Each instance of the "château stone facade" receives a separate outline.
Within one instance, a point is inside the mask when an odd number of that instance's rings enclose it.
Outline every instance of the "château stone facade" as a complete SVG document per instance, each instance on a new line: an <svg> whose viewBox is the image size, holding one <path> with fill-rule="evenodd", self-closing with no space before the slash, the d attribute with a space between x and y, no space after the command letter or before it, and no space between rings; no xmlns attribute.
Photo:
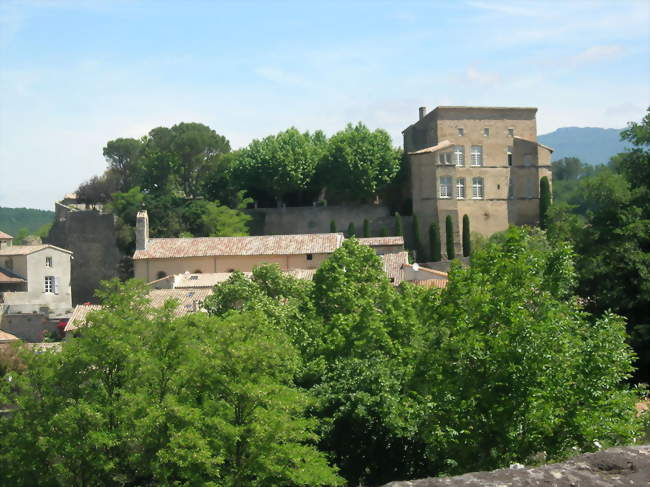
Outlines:
<svg viewBox="0 0 650 487"><path fill-rule="evenodd" d="M490 107L438 107L429 113L421 106L419 120L403 131L405 149L410 159L413 211L421 220L422 242L427 240L426 230L432 221L437 221L440 227L442 241L445 242L445 219L450 214L454 224L454 238L456 245L460 249L460 227L464 215L468 215L472 231L487 236L506 229L510 225L535 225L539 219L539 180L546 175L551 180L551 149L537 142L536 108Z"/></svg>

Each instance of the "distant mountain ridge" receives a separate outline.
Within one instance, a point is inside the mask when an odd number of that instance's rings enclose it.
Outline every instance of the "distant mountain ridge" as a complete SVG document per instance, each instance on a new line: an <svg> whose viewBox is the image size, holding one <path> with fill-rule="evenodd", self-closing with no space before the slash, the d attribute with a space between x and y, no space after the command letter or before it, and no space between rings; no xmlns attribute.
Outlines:
<svg viewBox="0 0 650 487"><path fill-rule="evenodd" d="M563 127L547 134L539 135L537 139L541 143L554 149L552 159L556 160L566 157L577 157L584 163L595 165L600 164L606 164L612 156L629 148L629 144L620 140L620 133L622 129L610 129L590 127Z"/></svg>
<svg viewBox="0 0 650 487"><path fill-rule="evenodd" d="M0 207L0 230L13 236L16 236L19 230L26 227L30 232L35 232L44 225L52 223L54 219L54 211L25 208L12 208Z"/></svg>

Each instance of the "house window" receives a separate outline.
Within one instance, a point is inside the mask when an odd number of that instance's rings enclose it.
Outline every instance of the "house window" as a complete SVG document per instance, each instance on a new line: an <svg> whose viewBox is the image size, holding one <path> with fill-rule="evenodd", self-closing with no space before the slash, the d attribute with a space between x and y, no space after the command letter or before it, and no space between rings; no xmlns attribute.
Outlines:
<svg viewBox="0 0 650 487"><path fill-rule="evenodd" d="M508 128L508 136L509 136L513 137L514 135L514 128Z"/></svg>
<svg viewBox="0 0 650 487"><path fill-rule="evenodd" d="M508 166L512 166L513 159L513 155L512 150L513 152L513 147L511 146L507 146L507 160Z"/></svg>
<svg viewBox="0 0 650 487"><path fill-rule="evenodd" d="M313 260L313 254L307 254L306 256L306 260L310 261Z"/></svg>
<svg viewBox="0 0 650 487"><path fill-rule="evenodd" d="M44 281L44 292L47 293L54 293L55 289L55 277L53 276L45 276Z"/></svg>
<svg viewBox="0 0 650 487"><path fill-rule="evenodd" d="M459 127L457 130L458 130L458 136L464 136L464 128Z"/></svg>
<svg viewBox="0 0 650 487"><path fill-rule="evenodd" d="M485 136L489 136L490 134L490 129L488 128L484 128L483 131L483 135Z"/></svg>
<svg viewBox="0 0 650 487"><path fill-rule="evenodd" d="M531 154L527 154L525 155L524 156L524 163L527 167L528 166L532 165L533 161L533 155Z"/></svg>
<svg viewBox="0 0 650 487"><path fill-rule="evenodd" d="M533 190L533 179L528 178L526 182L526 193L528 198L532 198L534 197Z"/></svg>
<svg viewBox="0 0 650 487"><path fill-rule="evenodd" d="M51 268L53 266L52 263L52 257L45 257L45 266Z"/></svg>
<svg viewBox="0 0 650 487"><path fill-rule="evenodd" d="M454 148L454 158L456 166L462 167L465 165L464 150L464 146L460 145L456 145Z"/></svg>
<svg viewBox="0 0 650 487"><path fill-rule="evenodd" d="M484 183L482 177L473 177L472 180L472 199L484 199Z"/></svg>
<svg viewBox="0 0 650 487"><path fill-rule="evenodd" d="M452 178L449 176L443 176L445 177L440 177L439 182L439 197L443 199L447 199L451 198L451 194Z"/></svg>
<svg viewBox="0 0 650 487"><path fill-rule="evenodd" d="M11 271L13 270L13 259L11 258L7 258L4 264L7 269Z"/></svg>
<svg viewBox="0 0 650 487"><path fill-rule="evenodd" d="M465 197L465 179L463 178L458 178L456 184L456 198L459 199L464 199Z"/></svg>
<svg viewBox="0 0 650 487"><path fill-rule="evenodd" d="M513 199L514 197L514 187L512 178L509 178L508 193L508 197L509 199Z"/></svg>
<svg viewBox="0 0 650 487"><path fill-rule="evenodd" d="M471 148L471 160L472 166L482 166L483 164L482 150L482 146L480 145L473 145Z"/></svg>
<svg viewBox="0 0 650 487"><path fill-rule="evenodd" d="M450 152L440 152L438 155L439 164L445 164L447 165L452 164L452 153Z"/></svg>
<svg viewBox="0 0 650 487"><path fill-rule="evenodd" d="M189 280L198 280L198 277L200 276L196 275L190 275Z"/></svg>

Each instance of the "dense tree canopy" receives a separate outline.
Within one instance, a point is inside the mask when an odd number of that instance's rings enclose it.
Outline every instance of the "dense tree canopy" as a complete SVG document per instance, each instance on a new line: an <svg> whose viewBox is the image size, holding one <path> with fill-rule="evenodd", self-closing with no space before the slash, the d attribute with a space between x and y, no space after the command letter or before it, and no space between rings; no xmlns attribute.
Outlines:
<svg viewBox="0 0 650 487"><path fill-rule="evenodd" d="M567 240L573 244L577 255L576 264L578 275L578 293L585 298L589 310L600 313L611 310L626 317L633 344L639 356L637 380L650 381L650 326L648 311L650 307L650 168L650 116L646 115L641 123L632 123L622 133L623 138L635 145L632 149L613 158L608 169L602 169L575 182L569 201L570 205L554 205L550 213L552 222L549 228L549 235L556 240Z"/></svg>
<svg viewBox="0 0 650 487"><path fill-rule="evenodd" d="M394 149L389 134L381 129L371 131L361 123L354 125L349 124L345 129L337 133L329 140L323 161L318 170L318 177L321 184L327 188L328 199L335 201L370 201L384 185L388 184L397 174L400 168L400 152Z"/></svg>
<svg viewBox="0 0 650 487"><path fill-rule="evenodd" d="M50 485L81 486L122 485L222 485L226 486L311 485L338 485L341 480L316 446L315 421L304 414L312 399L292 383L301 358L283 331L269 325L261 313L232 314L221 319L198 313L176 319L173 302L158 310L148 304L143 286L132 281L123 286L110 282L103 294L104 309L91 314L80 336L64 344L62 353L23 354L24 370L14 366L0 387L0 405L9 402L18 406L9 418L0 418L0 482L4 485Z"/></svg>
<svg viewBox="0 0 650 487"><path fill-rule="evenodd" d="M625 342L624 320L608 313L599 318L587 314L572 294L576 278L570 246L550 243L540 231L512 229L476 250L469 268L453 267L448 288L442 292L404 284L397 290L388 281L374 252L351 239L318 269L313 283L295 281L269 266L256 269L251 280L239 273L217 288L214 297L209 299L211 312L221 316L233 311L258 311L287 332L303 355L304 366L294 379L316 398L311 414L319 420L322 449L330 453L350 485L374 485L391 480L491 468L529 460L542 452L555 460L576 450L595 450L594 440L604 445L629 442L640 433L641 424L634 419L634 404L638 396L628 390L625 381L632 373L632 354Z"/></svg>
<svg viewBox="0 0 650 487"><path fill-rule="evenodd" d="M242 185L252 193L263 197L265 193L273 196L278 204L282 203L285 197L291 193L301 193L312 189L314 175L318 164L322 157L326 144L326 138L322 131L300 133L297 129L293 127L287 130L260 140L254 140L246 147L240 151L235 170L235 176L239 178Z"/></svg>

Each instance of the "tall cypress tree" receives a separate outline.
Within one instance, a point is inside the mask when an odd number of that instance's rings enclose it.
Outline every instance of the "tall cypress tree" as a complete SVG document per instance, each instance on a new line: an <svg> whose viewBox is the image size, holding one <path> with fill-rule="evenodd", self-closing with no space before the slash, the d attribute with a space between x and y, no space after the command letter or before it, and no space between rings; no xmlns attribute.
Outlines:
<svg viewBox="0 0 650 487"><path fill-rule="evenodd" d="M418 259L424 262L425 258L423 249L421 245L419 221L417 215L414 214L413 217L414 244L414 248L416 260Z"/></svg>
<svg viewBox="0 0 650 487"><path fill-rule="evenodd" d="M547 217L548 210L551 205L551 199L550 184L548 178L545 176L540 179L540 188L539 211L539 216L540 226L542 229L546 229L548 224Z"/></svg>
<svg viewBox="0 0 650 487"><path fill-rule="evenodd" d="M348 238L355 236L356 236L356 231L355 226L353 222L350 222L349 226L348 227L347 234Z"/></svg>
<svg viewBox="0 0 650 487"><path fill-rule="evenodd" d="M471 253L470 227L470 223L468 215L464 215L463 217L462 240L463 256L468 257Z"/></svg>
<svg viewBox="0 0 650 487"><path fill-rule="evenodd" d="M330 233L336 233L337 229L336 228L336 224L335 220L331 220L330 223Z"/></svg>
<svg viewBox="0 0 650 487"><path fill-rule="evenodd" d="M370 237L369 222L367 218L365 218L363 222L363 237L366 238Z"/></svg>
<svg viewBox="0 0 650 487"><path fill-rule="evenodd" d="M401 216L399 212L395 212L395 235L398 236L403 236L403 230Z"/></svg>
<svg viewBox="0 0 650 487"><path fill-rule="evenodd" d="M453 221L451 215L447 215L446 220L446 245L447 257L449 261L455 258L454 236L453 233Z"/></svg>
<svg viewBox="0 0 650 487"><path fill-rule="evenodd" d="M430 256L431 260L437 262L441 260L441 247L440 230L437 222L432 222L429 228Z"/></svg>
<svg viewBox="0 0 650 487"><path fill-rule="evenodd" d="M386 227L382 227L380 234L380 236L384 237L388 236L389 233L387 228Z"/></svg>

